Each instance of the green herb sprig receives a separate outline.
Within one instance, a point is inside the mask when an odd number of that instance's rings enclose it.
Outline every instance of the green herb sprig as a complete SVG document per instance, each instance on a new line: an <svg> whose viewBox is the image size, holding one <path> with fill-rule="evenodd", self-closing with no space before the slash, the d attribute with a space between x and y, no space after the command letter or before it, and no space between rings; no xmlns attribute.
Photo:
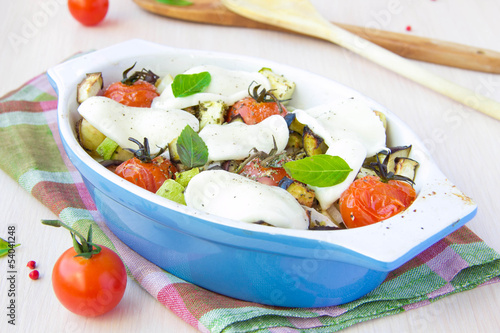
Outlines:
<svg viewBox="0 0 500 333"><path fill-rule="evenodd" d="M8 254L10 250L16 247L20 246L20 244L14 244L10 243L5 240L1 238L0 239L0 257L4 256Z"/></svg>

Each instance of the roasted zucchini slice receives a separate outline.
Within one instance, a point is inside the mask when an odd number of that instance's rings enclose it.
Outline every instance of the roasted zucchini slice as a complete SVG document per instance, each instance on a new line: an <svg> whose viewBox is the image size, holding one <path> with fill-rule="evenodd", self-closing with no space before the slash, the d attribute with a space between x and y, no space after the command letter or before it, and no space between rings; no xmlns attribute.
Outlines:
<svg viewBox="0 0 500 333"><path fill-rule="evenodd" d="M85 150L89 152L89 154L93 156L97 156L96 150L99 145L103 142L106 136L99 131L87 121L83 118L76 123L76 131L79 143Z"/></svg>
<svg viewBox="0 0 500 333"><path fill-rule="evenodd" d="M295 88L295 83L292 81L285 78L285 77L274 72L268 68L263 68L258 72L263 75L269 80L271 87L270 92L283 104L290 100L294 92Z"/></svg>
<svg viewBox="0 0 500 333"><path fill-rule="evenodd" d="M175 177L175 181L177 182L185 188L193 177L200 173L200 169L196 167L189 170L182 172L180 172L176 173Z"/></svg>
<svg viewBox="0 0 500 333"><path fill-rule="evenodd" d="M207 101L199 103L198 114L198 118L200 122L200 130L204 128L208 124L214 124L219 125L223 123L227 110L227 105L222 101Z"/></svg>
<svg viewBox="0 0 500 333"><path fill-rule="evenodd" d="M184 192L185 188L179 183L172 179L167 179L157 191L156 194L173 201L183 205L187 205L186 204L184 196Z"/></svg>
<svg viewBox="0 0 500 333"><path fill-rule="evenodd" d="M110 160L119 146L116 142L111 139L107 137L106 137L96 149L96 152L105 160Z"/></svg>

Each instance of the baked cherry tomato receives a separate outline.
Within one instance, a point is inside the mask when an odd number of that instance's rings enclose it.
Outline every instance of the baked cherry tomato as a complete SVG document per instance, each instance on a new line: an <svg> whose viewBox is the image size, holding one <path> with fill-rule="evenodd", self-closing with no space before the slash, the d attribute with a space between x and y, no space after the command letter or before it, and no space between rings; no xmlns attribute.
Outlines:
<svg viewBox="0 0 500 333"><path fill-rule="evenodd" d="M256 86L251 94L251 97L247 97L233 104L228 111L226 118L226 122L230 122L235 118L239 116L241 117L244 123L251 125L256 124L273 115L280 115L284 117L287 113L286 109L277 99L274 95L265 89L263 89L259 92L258 90L260 86Z"/></svg>
<svg viewBox="0 0 500 333"><path fill-rule="evenodd" d="M404 181L394 180L390 180L387 182L382 182L380 178L375 176L366 176L353 182L346 191L343 192L339 201L340 211L344 222L348 228L352 228L364 226L384 220L404 210L410 206L416 198L416 193L412 186Z"/></svg>
<svg viewBox="0 0 500 333"><path fill-rule="evenodd" d="M155 193L161 186L166 179L172 178L177 171L174 165L166 158L159 156L154 158L151 162L142 162L139 158L135 157L124 162L116 168L115 173L121 177L147 190Z"/></svg>
<svg viewBox="0 0 500 333"><path fill-rule="evenodd" d="M88 317L100 316L116 307L123 297L127 283L127 275L125 267L119 256L107 247L96 245L90 241L91 235L87 239L70 227L57 220L42 220L43 224L59 227L63 227L71 231L74 247L68 249L57 259L52 272L52 285L56 296L63 306L73 313ZM88 235L92 234L91 228Z"/></svg>
<svg viewBox="0 0 500 333"><path fill-rule="evenodd" d="M155 156L151 156L147 137L144 140L144 144L133 138L128 139L138 145L139 149L133 151L135 157L128 160L120 164L114 171L119 176L147 190L155 193L160 188L164 181L173 177L177 171L176 167L171 162L171 161L161 156L165 149L161 149Z"/></svg>
<svg viewBox="0 0 500 333"><path fill-rule="evenodd" d="M273 186L277 186L280 181L288 174L283 167L266 167L262 165L259 158L255 158L243 166L243 168L238 172L242 175L249 178L257 181L261 183Z"/></svg>
<svg viewBox="0 0 500 333"><path fill-rule="evenodd" d="M68 7L71 14L74 18L82 24L86 26L94 26L101 22L105 17L107 13L109 5L109 0L68 0Z"/></svg>
<svg viewBox="0 0 500 333"><path fill-rule="evenodd" d="M130 84L126 84L122 82L116 82L110 85L105 91L104 96L112 99L124 105L136 107L150 107L154 98L159 96L154 85L150 83L145 81L140 80Z"/></svg>

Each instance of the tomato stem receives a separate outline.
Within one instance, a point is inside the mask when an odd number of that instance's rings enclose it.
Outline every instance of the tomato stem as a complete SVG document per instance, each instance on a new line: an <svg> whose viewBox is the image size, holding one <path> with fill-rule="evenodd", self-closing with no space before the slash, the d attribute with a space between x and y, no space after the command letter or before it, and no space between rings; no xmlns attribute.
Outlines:
<svg viewBox="0 0 500 333"><path fill-rule="evenodd" d="M42 224L55 227L62 227L70 231L73 243L73 246L77 254L75 257L81 256L87 259L91 259L92 255L97 254L101 251L101 247L91 241L92 239L92 225L90 225L87 238L86 238L77 231L59 220L41 220ZM77 238L77 236L80 240L80 243Z"/></svg>

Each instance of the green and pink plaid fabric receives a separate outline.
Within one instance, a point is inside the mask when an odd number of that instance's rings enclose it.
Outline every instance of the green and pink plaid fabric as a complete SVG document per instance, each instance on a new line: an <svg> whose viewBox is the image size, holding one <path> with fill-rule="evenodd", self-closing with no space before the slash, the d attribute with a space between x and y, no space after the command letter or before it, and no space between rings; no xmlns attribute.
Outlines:
<svg viewBox="0 0 500 333"><path fill-rule="evenodd" d="M500 281L500 255L490 248L468 228L464 227L439 242L390 274L382 285L361 299L339 306L309 309L271 307L229 298L198 287L168 273L141 257L125 245L110 232L89 195L78 173L71 164L63 151L57 129L56 118L57 97L45 75L40 75L2 98L0 102L0 167L26 190L54 212L61 220L84 233L92 223L95 233L95 241L111 248L119 254L128 268L129 275L155 298L189 324L204 332L334 332L363 321L403 312L431 303L448 295L474 288L481 285ZM40 223L40 221L26 221L26 223Z"/></svg>

